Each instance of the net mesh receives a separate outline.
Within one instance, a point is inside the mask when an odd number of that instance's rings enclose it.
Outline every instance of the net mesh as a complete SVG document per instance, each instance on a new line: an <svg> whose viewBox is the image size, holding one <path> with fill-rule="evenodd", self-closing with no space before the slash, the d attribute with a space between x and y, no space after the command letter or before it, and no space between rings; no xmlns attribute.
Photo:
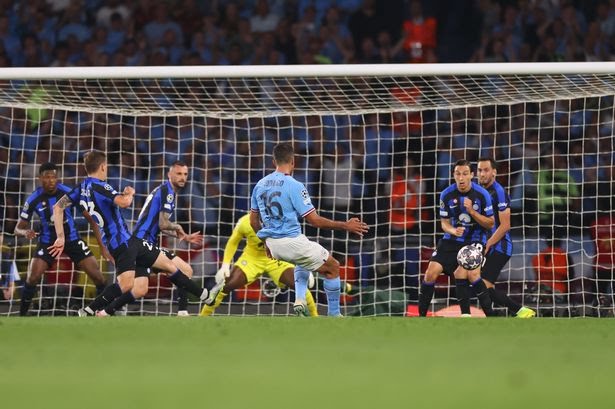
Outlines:
<svg viewBox="0 0 615 409"><path fill-rule="evenodd" d="M165 237L161 243L192 264L196 280L211 287L225 244L237 220L248 211L250 194L255 182L272 170L270 153L277 142L292 141L298 154L294 177L305 183L320 214L340 221L356 215L371 225L371 232L362 239L306 226L306 234L331 250L342 265L341 277L353 286L342 298L344 313L352 315L402 315L412 312L417 299L420 279L441 232L436 210L439 192L451 182L451 164L463 157L475 162L481 156L492 156L499 162L498 179L511 195L514 255L499 277L498 286L516 301L538 310L541 315L612 315L613 268L604 252L596 259L598 245L609 238L611 199L615 193L613 139L615 74L498 75L268 78L3 80L0 85L0 176L3 188L2 221L5 243L10 243L21 205L37 186L38 165L49 160L59 165L59 180L70 186L85 176L81 161L84 153L94 148L109 154L109 183L118 189L131 184L136 190L135 203L124 215L133 226L148 193L166 179L166 166L178 158L187 162L191 170L189 185L180 193L175 219L187 230L205 232L206 246L192 249ZM45 275L32 309L37 314L71 314L94 294L94 289L64 256ZM271 297L262 278L245 290L238 291L217 310L217 314L288 314L292 292L285 290ZM151 276L151 293L129 309L135 314L174 314L174 290L165 277ZM3 259L14 259L23 278L37 245L20 237L14 244L3 246ZM444 276L438 282L432 311L456 310L454 288ZM84 240L89 243L110 280L114 269L102 259L83 218L76 217ZM2 301L0 314L15 314L18 310L19 288L12 302ZM321 309L326 300L319 281L313 290ZM191 310L197 310L199 302L191 301Z"/></svg>

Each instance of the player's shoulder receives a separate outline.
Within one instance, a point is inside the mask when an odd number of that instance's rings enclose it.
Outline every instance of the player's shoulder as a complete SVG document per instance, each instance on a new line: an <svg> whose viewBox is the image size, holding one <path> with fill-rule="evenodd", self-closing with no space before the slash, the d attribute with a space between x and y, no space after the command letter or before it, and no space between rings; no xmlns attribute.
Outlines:
<svg viewBox="0 0 615 409"><path fill-rule="evenodd" d="M36 200L43 195L44 191L42 187L39 186L29 195L26 201L30 203Z"/></svg>
<svg viewBox="0 0 615 409"><path fill-rule="evenodd" d="M173 195L175 193L173 187L171 183L167 180L158 187L158 188L162 193L169 194Z"/></svg>
<svg viewBox="0 0 615 409"><path fill-rule="evenodd" d="M445 196L450 195L456 192L457 190L457 185L455 182L447 187L442 191L441 196Z"/></svg>
<svg viewBox="0 0 615 409"><path fill-rule="evenodd" d="M245 236L250 233L249 232L253 230L250 223L250 219L249 213L248 213L239 218L236 225L237 232L238 231Z"/></svg>
<svg viewBox="0 0 615 409"><path fill-rule="evenodd" d="M57 189L66 194L71 192L74 188L69 186L62 183L58 183L57 185Z"/></svg>
<svg viewBox="0 0 615 409"><path fill-rule="evenodd" d="M472 186L474 190L483 195L485 195L490 196L489 192L483 187L479 184L474 182L472 182Z"/></svg>
<svg viewBox="0 0 615 409"><path fill-rule="evenodd" d="M246 214L240 217L237 222L237 225L241 226L250 223L250 217L249 213L246 213Z"/></svg>
<svg viewBox="0 0 615 409"><path fill-rule="evenodd" d="M284 175L284 181L285 185L289 188L293 188L298 189L300 190L305 189L305 185L303 183L296 179L291 175Z"/></svg>

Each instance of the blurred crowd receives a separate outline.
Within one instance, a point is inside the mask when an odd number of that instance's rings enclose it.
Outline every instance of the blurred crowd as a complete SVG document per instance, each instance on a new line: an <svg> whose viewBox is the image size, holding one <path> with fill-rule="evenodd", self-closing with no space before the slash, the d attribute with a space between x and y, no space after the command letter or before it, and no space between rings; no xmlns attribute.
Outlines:
<svg viewBox="0 0 615 409"><path fill-rule="evenodd" d="M375 0L142 0L131 2L116 0L34 0L28 1L0 0L3 12L0 17L0 66L95 66L273 64L447 62L583 61L611 60L615 58L615 1L611 0L500 0L459 0L453 1Z"/></svg>

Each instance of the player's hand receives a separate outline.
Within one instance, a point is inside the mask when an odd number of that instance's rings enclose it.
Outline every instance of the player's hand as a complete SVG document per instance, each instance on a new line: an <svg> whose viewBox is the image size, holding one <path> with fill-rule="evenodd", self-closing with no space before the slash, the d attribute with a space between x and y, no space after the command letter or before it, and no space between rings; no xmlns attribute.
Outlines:
<svg viewBox="0 0 615 409"><path fill-rule="evenodd" d="M55 258L62 254L64 247L65 242L64 238L62 238L58 237L54 243L50 246L48 248L49 254L53 257Z"/></svg>
<svg viewBox="0 0 615 409"><path fill-rule="evenodd" d="M224 282L226 278L230 277L230 264L228 263L223 263L221 267L218 271L215 276L215 280L217 284L220 284Z"/></svg>
<svg viewBox="0 0 615 409"><path fill-rule="evenodd" d="M183 237L180 237L180 241L182 239L189 243L194 244L200 246L202 245L204 241L204 236L199 232L201 231L197 231L197 232L189 234L184 233Z"/></svg>
<svg viewBox="0 0 615 409"><path fill-rule="evenodd" d="M369 231L369 227L366 223L361 221L360 219L355 217L350 219L346 222L346 226L345 230L363 237L363 234L368 232Z"/></svg>
<svg viewBox="0 0 615 409"><path fill-rule="evenodd" d="M459 226L461 227L456 227L453 233L456 237L462 237L464 233L465 229L465 227Z"/></svg>
<svg viewBox="0 0 615 409"><path fill-rule="evenodd" d="M31 240L38 236L38 233L30 229L25 231L25 237L29 240Z"/></svg>
<svg viewBox="0 0 615 409"><path fill-rule="evenodd" d="M135 194L135 190L134 188L130 186L126 186L123 191L123 194L126 195L133 195Z"/></svg>
<svg viewBox="0 0 615 409"><path fill-rule="evenodd" d="M110 263L113 264L114 264L114 259L112 255L110 253L106 246L102 246L101 249L101 253L105 260Z"/></svg>
<svg viewBox="0 0 615 409"><path fill-rule="evenodd" d="M468 214L470 214L474 211L473 207L473 203L472 200L466 197L465 196L463 205L466 210Z"/></svg>

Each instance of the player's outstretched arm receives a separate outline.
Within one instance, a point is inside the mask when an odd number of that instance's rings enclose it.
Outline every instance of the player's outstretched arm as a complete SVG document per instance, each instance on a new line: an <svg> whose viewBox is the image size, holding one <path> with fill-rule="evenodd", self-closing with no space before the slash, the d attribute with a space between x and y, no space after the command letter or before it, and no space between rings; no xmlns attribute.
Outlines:
<svg viewBox="0 0 615 409"><path fill-rule="evenodd" d="M114 203L115 204L121 208L125 208L129 207L132 203L135 192L134 188L133 188L129 186L125 187L122 193L116 196L115 197L113 201Z"/></svg>
<svg viewBox="0 0 615 409"><path fill-rule="evenodd" d="M357 218L352 218L345 222L336 221L323 217L317 214L315 210L304 218L312 227L339 230L344 230L361 236L369 231L369 226Z"/></svg>
<svg viewBox="0 0 615 409"><path fill-rule="evenodd" d="M457 237L461 237L465 231L465 227L461 226L455 227L453 227L448 218L442 218L441 221L441 225L442 231L443 231Z"/></svg>
<svg viewBox="0 0 615 409"><path fill-rule="evenodd" d="M30 224L28 222L24 220L20 220L17 224L14 230L14 234L18 236L25 237L30 240L34 239L38 234L30 228Z"/></svg>
<svg viewBox="0 0 615 409"><path fill-rule="evenodd" d="M93 232L101 250L101 253L105 259L109 262L114 263L114 259L103 242L99 227L96 223L88 211L82 211L83 215L88 222Z"/></svg>
<svg viewBox="0 0 615 409"><path fill-rule="evenodd" d="M67 195L63 195L53 207L53 214L54 226L56 233L57 238L55 242L50 246L48 248L50 255L55 258L60 255L63 251L64 246L65 242L64 229L64 213L65 209L69 207L72 203L70 199Z"/></svg>

